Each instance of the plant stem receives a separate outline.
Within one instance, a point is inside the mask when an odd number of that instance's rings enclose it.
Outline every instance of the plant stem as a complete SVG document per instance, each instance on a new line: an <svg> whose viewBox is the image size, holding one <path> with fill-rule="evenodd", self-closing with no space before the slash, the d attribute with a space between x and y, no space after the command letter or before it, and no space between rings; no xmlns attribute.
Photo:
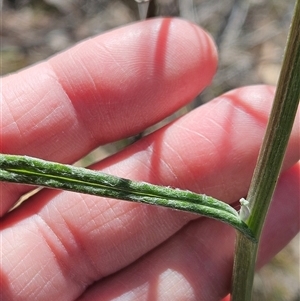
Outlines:
<svg viewBox="0 0 300 301"><path fill-rule="evenodd" d="M283 64L273 105L265 136L251 183L247 199L249 201L250 215L246 222L258 241L259 241L266 216L279 176L288 142L296 114L299 103L300 93L300 1L297 0L294 15L285 53ZM232 301L247 301L251 300L251 294L253 283L258 245L259 244L249 240L242 235L238 234L236 245L235 259L233 277Z"/></svg>
<svg viewBox="0 0 300 301"><path fill-rule="evenodd" d="M254 239L252 234L248 227L241 219L237 211L229 205L225 203L203 194L198 194L188 191L155 185L143 182L138 182L83 168L76 167L24 156L20 156L0 154L0 180L8 182L21 183L66 190L94 195L155 205L196 213L222 221L231 225L246 235L250 240Z"/></svg>

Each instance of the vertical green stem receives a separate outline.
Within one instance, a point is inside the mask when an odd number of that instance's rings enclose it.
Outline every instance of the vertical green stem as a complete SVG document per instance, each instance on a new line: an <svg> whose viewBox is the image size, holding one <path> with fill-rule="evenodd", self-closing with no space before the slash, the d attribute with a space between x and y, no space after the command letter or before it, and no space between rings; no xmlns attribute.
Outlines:
<svg viewBox="0 0 300 301"><path fill-rule="evenodd" d="M253 283L253 278L255 271L255 266L257 253L258 247L257 249L258 244L252 242L243 235L240 235L237 231L237 236L234 265L233 269L234 271L233 278L232 297L232 301L247 301L251 300L252 289Z"/></svg>
<svg viewBox="0 0 300 301"><path fill-rule="evenodd" d="M250 187L247 199L249 201L250 215L246 222L259 242L263 225L277 182L295 117L299 103L300 91L300 1L297 0L293 19L282 68L274 101L264 140L261 149ZM232 301L246 301L251 300L251 294L253 283L258 244L250 241L242 235L238 234L237 238L233 278Z"/></svg>

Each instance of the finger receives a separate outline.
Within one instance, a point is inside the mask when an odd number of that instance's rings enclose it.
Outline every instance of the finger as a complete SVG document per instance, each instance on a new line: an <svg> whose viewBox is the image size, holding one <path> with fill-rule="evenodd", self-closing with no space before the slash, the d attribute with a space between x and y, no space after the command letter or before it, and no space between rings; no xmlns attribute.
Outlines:
<svg viewBox="0 0 300 301"><path fill-rule="evenodd" d="M72 163L99 145L108 143L137 133L167 116L189 102L210 83L216 68L216 49L211 39L205 32L195 25L179 19L156 19L145 22L138 23L116 30L86 41L63 53L45 62L3 79L3 94L0 153L20 154L32 156L60 162ZM24 186L13 187L5 184L1 185L2 195L2 213L24 192Z"/></svg>
<svg viewBox="0 0 300 301"><path fill-rule="evenodd" d="M201 192L230 203L235 202L239 196L245 196L250 182L266 127L275 91L274 87L264 86L250 86L231 91L219 97L205 105L189 113L170 125L135 144L133 148L126 149L121 153L107 159L94 167L103 169L107 172L113 174L117 168L122 171L122 176L132 179L140 179L140 175L146 174L146 178L141 179L152 183L173 186L179 186L184 189ZM298 110L284 163L283 169L289 168L299 160L299 144L300 130L299 126L300 114ZM136 167L128 171L128 166Z"/></svg>
<svg viewBox="0 0 300 301"><path fill-rule="evenodd" d="M65 192L61 193L45 191L8 216L2 224L4 245L3 254L3 272L8 284L3 291L12 297L19 294L38 300L36 295L43 300L71 299L80 295L88 285L97 280L109 275L130 264L171 236L197 216L159 208ZM224 95L192 112L168 126L143 139L120 153L94 167L120 176L178 187L212 195L228 202L233 202L246 195L249 184L266 124L268 114L274 94L274 89L262 86L239 89ZM295 125L286 157L285 168L295 163L299 158L299 125ZM19 275L28 275L38 280L29 284ZM9 273L10 263L15 263L16 267ZM32 245L39 247L32 250Z"/></svg>
<svg viewBox="0 0 300 301"><path fill-rule="evenodd" d="M172 238L143 258L119 273L95 284L77 301L129 300L187 300L199 300L212 301L221 300L230 290L235 235L233 229L216 221L205 219L200 219L189 224ZM265 226L258 258L258 267L268 261L290 241L299 231L299 198L300 164L298 163L282 175L278 184Z"/></svg>

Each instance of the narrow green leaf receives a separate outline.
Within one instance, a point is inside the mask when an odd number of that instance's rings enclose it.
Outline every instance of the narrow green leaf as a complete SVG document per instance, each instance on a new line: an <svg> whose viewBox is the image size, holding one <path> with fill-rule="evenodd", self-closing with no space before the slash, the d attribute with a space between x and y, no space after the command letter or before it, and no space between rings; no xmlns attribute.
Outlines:
<svg viewBox="0 0 300 301"><path fill-rule="evenodd" d="M66 165L25 156L5 155L0 153L0 180L2 181L29 184L71 191L112 198L162 206L170 208L199 214L216 219L231 225L244 234L251 240L255 240L247 225L240 218L238 212L229 205L216 199L202 194L198 194L188 191L150 184L117 177L97 171Z"/></svg>

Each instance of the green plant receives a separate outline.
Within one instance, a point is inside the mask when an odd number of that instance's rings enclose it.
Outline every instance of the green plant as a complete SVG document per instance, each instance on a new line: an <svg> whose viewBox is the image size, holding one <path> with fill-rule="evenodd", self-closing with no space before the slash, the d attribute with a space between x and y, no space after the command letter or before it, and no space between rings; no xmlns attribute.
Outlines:
<svg viewBox="0 0 300 301"><path fill-rule="evenodd" d="M242 207L241 216L236 211L226 204L204 195L198 195L190 192L126 180L83 169L21 156L1 155L0 160L0 180L5 181L32 184L87 193L164 206L186 211L190 211L215 218L232 225L239 230L237 244L233 289L233 300L249 300L251 296L251 289L258 243L265 216L276 184L288 139L299 102L299 98L300 42L299 30L300 26L300 8L299 1L297 1L290 37L272 112L266 136L264 141L247 200L241 200Z"/></svg>
<svg viewBox="0 0 300 301"><path fill-rule="evenodd" d="M287 145L299 103L300 93L300 1L297 1L289 36L282 68L272 109L265 136L251 183L247 198L250 214L245 219L245 221L259 242L265 218L276 186ZM238 234L237 237L233 277L232 300L251 300L251 295L258 244Z"/></svg>

